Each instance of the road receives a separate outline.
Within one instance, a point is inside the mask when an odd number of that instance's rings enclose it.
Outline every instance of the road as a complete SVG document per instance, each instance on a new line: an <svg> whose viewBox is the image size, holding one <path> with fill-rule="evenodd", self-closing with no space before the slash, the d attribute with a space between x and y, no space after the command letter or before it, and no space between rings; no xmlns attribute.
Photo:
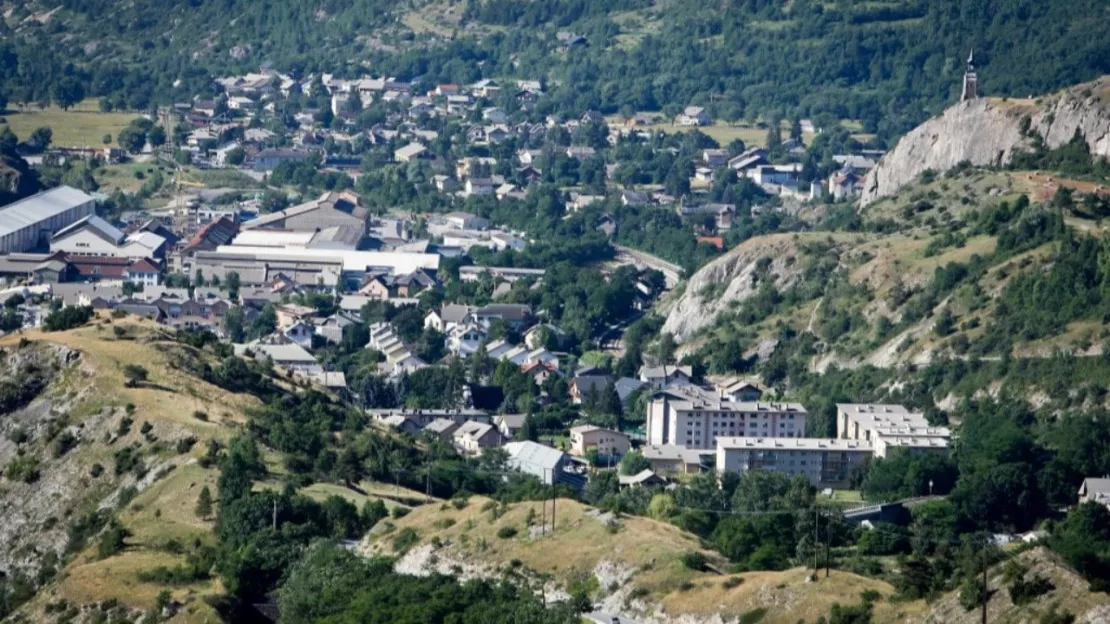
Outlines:
<svg viewBox="0 0 1110 624"><path fill-rule="evenodd" d="M601 624L611 624L613 615L599 612L594 612L584 616L592 621ZM618 620L621 624L642 624L638 621L623 617L619 617Z"/></svg>
<svg viewBox="0 0 1110 624"><path fill-rule="evenodd" d="M632 264L638 267L658 270L664 275L668 290L673 289L681 279L682 268L651 254L619 245L613 245L618 252L616 262L624 264Z"/></svg>

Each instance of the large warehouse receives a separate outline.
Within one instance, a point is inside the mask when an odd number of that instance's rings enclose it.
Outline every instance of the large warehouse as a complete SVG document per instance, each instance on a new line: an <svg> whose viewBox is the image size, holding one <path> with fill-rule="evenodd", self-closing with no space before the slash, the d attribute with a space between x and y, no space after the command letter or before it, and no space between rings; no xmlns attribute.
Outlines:
<svg viewBox="0 0 1110 624"><path fill-rule="evenodd" d="M54 233L82 219L95 213L95 200L86 193L68 186L61 186L34 195L0 208L0 253L14 253L30 251L40 246L45 247Z"/></svg>

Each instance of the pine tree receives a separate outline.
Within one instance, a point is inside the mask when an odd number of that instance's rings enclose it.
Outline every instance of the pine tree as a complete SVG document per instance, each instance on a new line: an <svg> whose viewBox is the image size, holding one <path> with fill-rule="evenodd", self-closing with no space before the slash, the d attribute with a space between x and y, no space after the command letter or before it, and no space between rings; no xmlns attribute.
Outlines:
<svg viewBox="0 0 1110 624"><path fill-rule="evenodd" d="M207 518L212 512L212 507L213 503L209 487L205 485L200 492L195 509L196 516L203 518Z"/></svg>

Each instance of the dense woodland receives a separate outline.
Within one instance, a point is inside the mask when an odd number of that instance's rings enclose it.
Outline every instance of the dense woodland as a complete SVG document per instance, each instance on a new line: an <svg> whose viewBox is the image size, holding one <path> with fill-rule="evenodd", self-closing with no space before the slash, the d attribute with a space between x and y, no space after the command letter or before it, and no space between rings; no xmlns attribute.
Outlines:
<svg viewBox="0 0 1110 624"><path fill-rule="evenodd" d="M478 32L449 38L411 33L396 22L410 7L385 0L361 0L309 6L287 0L274 0L261 7L245 0L156 2L145 0L122 11L115 0L63 3L64 11L43 23L26 19L38 6L17 6L3 25L0 78L9 101L74 103L86 95L101 96L114 108L143 109L211 91L208 73L253 70L265 62L282 71L360 74L359 62L369 61L375 73L434 82L470 83L484 77L545 79L551 91L538 112L649 110L673 113L689 104L705 104L717 118L732 120L789 115L859 119L867 130L892 139L955 99L966 54L972 47L981 66L980 91L1017 97L1050 91L1110 72L1110 44L1103 35L1102 3L1096 0L1038 2L975 0L942 3L911 0L878 3L801 1L785 4L747 0L733 0L712 8L684 3L661 5L643 0L586 2L520 3L499 0L458 4L464 22ZM554 32L561 29L587 36L588 45L562 50Z"/></svg>

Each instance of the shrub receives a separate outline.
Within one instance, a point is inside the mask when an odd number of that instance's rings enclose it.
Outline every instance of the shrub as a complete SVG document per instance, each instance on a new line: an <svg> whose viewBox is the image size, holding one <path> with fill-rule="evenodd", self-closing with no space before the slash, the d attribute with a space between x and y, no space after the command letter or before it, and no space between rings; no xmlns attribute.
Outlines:
<svg viewBox="0 0 1110 624"><path fill-rule="evenodd" d="M738 619L738 624L756 624L764 619L767 609L761 607L745 613Z"/></svg>
<svg viewBox="0 0 1110 624"><path fill-rule="evenodd" d="M400 553L406 552L419 542L419 534L412 527L408 527L401 530L393 539L392 544L394 551Z"/></svg>
<svg viewBox="0 0 1110 624"><path fill-rule="evenodd" d="M90 468L90 475L94 478L98 478L104 471L104 467L99 463L94 463Z"/></svg>
<svg viewBox="0 0 1110 624"><path fill-rule="evenodd" d="M705 555L699 551L688 551L682 555L681 561L686 568L697 571L704 571L708 565L708 561Z"/></svg>
<svg viewBox="0 0 1110 624"><path fill-rule="evenodd" d="M394 519L399 519L407 515L410 511L409 509L401 506L396 506L391 510L391 514Z"/></svg>
<svg viewBox="0 0 1110 624"><path fill-rule="evenodd" d="M195 437L190 436L185 438L179 439L176 444L176 450L178 454L184 454L189 452L193 447L197 441Z"/></svg>
<svg viewBox="0 0 1110 624"><path fill-rule="evenodd" d="M436 528L441 530L449 528L457 522L451 518L446 518L436 521L433 526Z"/></svg>
<svg viewBox="0 0 1110 624"><path fill-rule="evenodd" d="M202 421L206 422L210 419L207 413L203 411L198 410L193 412L193 418Z"/></svg>
<svg viewBox="0 0 1110 624"><path fill-rule="evenodd" d="M98 554L101 559L106 558L119 553L125 548L125 540L130 534L126 529L114 523L102 536L98 545Z"/></svg>
<svg viewBox="0 0 1110 624"><path fill-rule="evenodd" d="M74 435L68 431L63 431L54 441L52 447L52 453L55 458L59 458L63 456L76 446L78 441Z"/></svg>
<svg viewBox="0 0 1110 624"><path fill-rule="evenodd" d="M28 484L37 481L40 476L38 467L40 462L35 458L30 456L20 456L11 461L7 467L4 475L10 480L23 482Z"/></svg>
<svg viewBox="0 0 1110 624"><path fill-rule="evenodd" d="M1038 597L1054 589L1054 585L1050 580L1038 574L1034 574L1032 578L1028 580L1022 578L1016 579L1009 589L1009 593L1014 604L1020 606L1030 603Z"/></svg>
<svg viewBox="0 0 1110 624"><path fill-rule="evenodd" d="M497 536L502 539L511 539L518 534L518 528L511 526L505 526L500 528L497 532Z"/></svg>
<svg viewBox="0 0 1110 624"><path fill-rule="evenodd" d="M87 323L92 317L94 312L92 308L88 306L71 306L59 310L48 315L43 321L43 330L47 332L59 331L63 331L79 327Z"/></svg>
<svg viewBox="0 0 1110 624"><path fill-rule="evenodd" d="M468 497L464 494L460 493L451 499L451 505L457 510L462 510L468 505L469 501Z"/></svg>
<svg viewBox="0 0 1110 624"><path fill-rule="evenodd" d="M738 576L734 576L728 578L722 582L722 587L727 590L735 588L739 586L743 583L743 578Z"/></svg>

